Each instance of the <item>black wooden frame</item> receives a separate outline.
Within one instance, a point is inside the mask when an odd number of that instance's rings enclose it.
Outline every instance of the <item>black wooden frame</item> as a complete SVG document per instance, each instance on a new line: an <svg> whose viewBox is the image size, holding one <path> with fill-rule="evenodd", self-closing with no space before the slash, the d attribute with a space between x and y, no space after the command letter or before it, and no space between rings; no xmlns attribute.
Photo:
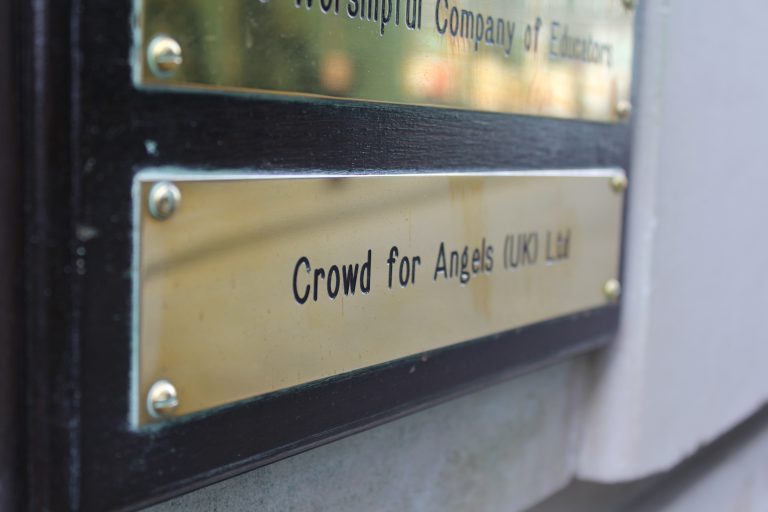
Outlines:
<svg viewBox="0 0 768 512"><path fill-rule="evenodd" d="M19 85L16 79L20 69L19 51L20 35L18 31L16 4L9 2L0 2L0 9L0 510L15 510L23 501L22 459L23 441L22 403L23 380L21 352L22 280L22 212L19 122Z"/></svg>
<svg viewBox="0 0 768 512"><path fill-rule="evenodd" d="M14 303L23 320L24 415L15 415L24 428L25 465L20 493L29 509L76 510L131 509L170 497L359 431L479 387L606 344L618 325L618 306L607 306L254 399L157 428L133 429L128 422L131 336L132 179L141 168L171 165L208 169L251 168L275 172L428 170L465 171L629 167L630 126L429 108L255 96L162 92L136 89L131 80L132 0L17 0L21 54L20 174L24 183L12 183L24 201L23 245L17 232L9 237L23 246L24 290ZM158 151L147 151L151 141Z"/></svg>

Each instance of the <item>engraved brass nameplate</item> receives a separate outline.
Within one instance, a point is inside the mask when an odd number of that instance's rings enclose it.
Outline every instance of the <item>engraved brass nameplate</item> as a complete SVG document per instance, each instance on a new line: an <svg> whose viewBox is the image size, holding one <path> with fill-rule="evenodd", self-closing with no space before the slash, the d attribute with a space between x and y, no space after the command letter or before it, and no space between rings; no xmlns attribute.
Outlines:
<svg viewBox="0 0 768 512"><path fill-rule="evenodd" d="M144 404L153 383L169 381L178 392L177 416L310 382L607 304L603 285L619 275L623 195L614 185L624 177L621 170L551 172L345 176L238 174L211 177L211 173L146 171L139 174L135 186L136 237L137 385L135 418L141 425L152 420ZM174 206L152 202L170 189L175 190Z"/></svg>
<svg viewBox="0 0 768 512"><path fill-rule="evenodd" d="M243 92L274 93L435 106L613 122L618 120L617 105L630 99L633 45L633 12L620 0L137 0L136 83L145 86Z"/></svg>

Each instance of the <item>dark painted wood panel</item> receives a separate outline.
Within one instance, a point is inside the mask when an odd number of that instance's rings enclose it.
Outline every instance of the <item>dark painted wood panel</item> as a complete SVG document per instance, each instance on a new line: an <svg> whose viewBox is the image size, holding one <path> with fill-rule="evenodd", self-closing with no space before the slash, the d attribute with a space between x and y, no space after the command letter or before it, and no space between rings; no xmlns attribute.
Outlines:
<svg viewBox="0 0 768 512"><path fill-rule="evenodd" d="M25 242L25 319L29 508L103 510L138 507L253 468L500 380L605 344L618 323L618 307L610 306L559 319L255 399L156 428L135 432L128 423L131 346L131 185L134 174L144 166L174 165L210 169L256 168L300 172L319 169L337 171L545 169L614 166L628 168L629 126L427 108L252 96L161 92L136 89L131 82L132 2L108 0L33 1L23 4L26 63L23 75ZM414 364L420 371L407 373Z"/></svg>
<svg viewBox="0 0 768 512"><path fill-rule="evenodd" d="M0 7L0 510L14 510L20 506L24 498L22 437L22 358L21 327L22 305L22 187L20 161L19 114L19 87L18 78L20 67L18 51L20 40L17 6L12 2L1 2Z"/></svg>

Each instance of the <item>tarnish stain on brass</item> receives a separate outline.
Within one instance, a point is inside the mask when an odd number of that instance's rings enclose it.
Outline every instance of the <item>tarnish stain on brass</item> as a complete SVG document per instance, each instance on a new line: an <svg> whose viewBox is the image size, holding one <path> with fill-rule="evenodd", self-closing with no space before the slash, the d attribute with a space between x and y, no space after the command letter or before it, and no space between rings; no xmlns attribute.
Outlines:
<svg viewBox="0 0 768 512"><path fill-rule="evenodd" d="M148 275L164 271L169 268L193 263L198 260L208 258L234 250L241 250L246 244L267 243L280 238L283 233L300 231L310 233L340 217L338 212L327 208L319 208L312 211L304 209L286 211L281 221L274 220L267 226L255 223L252 228L237 232L235 236L230 236L229 231L220 235L212 233L208 239L196 246L195 250L180 255L176 255L171 259L155 262L146 269ZM354 210L348 213L359 218L372 218L398 206L419 202L426 204L432 203L441 197L440 193L426 183L409 188L396 196L387 194L367 196L366 201L353 201ZM324 186L299 199L310 203L316 203L327 188L336 189L343 188L337 183L341 178L335 177L328 178L336 184L328 187ZM347 191L346 196L354 196L354 191Z"/></svg>
<svg viewBox="0 0 768 512"><path fill-rule="evenodd" d="M464 180L458 178L451 181L451 189L452 199L456 205L457 223L461 223L463 234L463 239L467 241L467 245L456 248L460 251L467 250L468 258L472 258L473 252L481 247L483 238L481 235L488 232L488 213L485 208L485 199L487 182L480 180L468 183ZM488 318L492 317L491 306L491 293L490 284L484 275L479 275L471 287L474 307L476 312ZM449 251L454 248L448 247Z"/></svg>

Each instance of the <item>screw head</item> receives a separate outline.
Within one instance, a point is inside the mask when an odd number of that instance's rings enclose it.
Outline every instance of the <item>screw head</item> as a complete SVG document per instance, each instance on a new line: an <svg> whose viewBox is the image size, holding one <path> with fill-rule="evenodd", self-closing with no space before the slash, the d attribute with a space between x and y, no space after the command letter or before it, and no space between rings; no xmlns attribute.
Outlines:
<svg viewBox="0 0 768 512"><path fill-rule="evenodd" d="M177 408L179 404L177 391L174 385L166 380L159 380L153 384L148 393L147 398L147 408L149 413L153 418L160 419L170 417Z"/></svg>
<svg viewBox="0 0 768 512"><path fill-rule="evenodd" d="M182 50L180 44L174 39L165 35L156 35L150 42L147 49L147 58L150 69L158 78L167 78L173 75L179 68L183 62Z"/></svg>
<svg viewBox="0 0 768 512"><path fill-rule="evenodd" d="M181 201L181 195L180 191L176 185L167 181L162 181L155 184L150 190L148 198L148 208L151 215L158 220L165 220L172 216L179 206Z"/></svg>
<svg viewBox="0 0 768 512"><path fill-rule="evenodd" d="M611 302L617 302L621 295L621 283L616 279L609 279L604 285L603 290L605 297Z"/></svg>
<svg viewBox="0 0 768 512"><path fill-rule="evenodd" d="M632 106L630 102L626 100L622 100L617 103L616 108L616 114L620 120L624 120L628 119L631 114Z"/></svg>
<svg viewBox="0 0 768 512"><path fill-rule="evenodd" d="M617 174L611 177L610 183L613 190L618 193L622 193L627 189L628 185L628 180L625 174L621 173L622 174Z"/></svg>

